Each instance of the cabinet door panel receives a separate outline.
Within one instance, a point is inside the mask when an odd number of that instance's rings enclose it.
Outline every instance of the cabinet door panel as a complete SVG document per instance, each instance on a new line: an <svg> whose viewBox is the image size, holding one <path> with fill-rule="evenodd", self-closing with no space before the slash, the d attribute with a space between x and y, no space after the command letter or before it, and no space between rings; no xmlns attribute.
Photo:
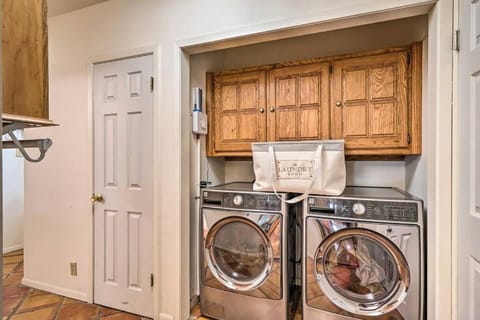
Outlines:
<svg viewBox="0 0 480 320"><path fill-rule="evenodd" d="M395 134L394 129L397 125L395 122L395 108L393 103L373 103L371 106L371 112L370 110L371 118L371 136L393 135Z"/></svg>
<svg viewBox="0 0 480 320"><path fill-rule="evenodd" d="M2 0L3 26L2 33L3 113L37 118L48 119L48 68L47 45L47 0Z"/></svg>
<svg viewBox="0 0 480 320"><path fill-rule="evenodd" d="M214 148L216 153L229 152L251 152L251 142L256 142L265 141L265 124L266 120L265 115L265 111L261 112L261 109L265 110L265 70L245 73L226 75L218 75L214 77L214 115L215 127Z"/></svg>
<svg viewBox="0 0 480 320"><path fill-rule="evenodd" d="M365 150L365 155L376 149L396 149L401 150L388 153L408 153L408 116L407 85L407 52L396 52L385 54L345 59L334 62L334 68L332 84L332 138L345 139L347 154L352 150Z"/></svg>
<svg viewBox="0 0 480 320"><path fill-rule="evenodd" d="M278 122L284 124L280 127L276 128L277 138L280 140L291 140L295 139L297 135L296 132L296 120L297 112L296 108L279 108L276 115Z"/></svg>
<svg viewBox="0 0 480 320"><path fill-rule="evenodd" d="M268 124L267 133L267 140L272 141L317 139L328 138L329 132L329 113L328 109L329 93L329 63L316 63L316 64L279 68L270 71L268 75L268 113L267 120Z"/></svg>
<svg viewBox="0 0 480 320"><path fill-rule="evenodd" d="M299 101L300 105L308 105L315 104L319 102L319 76L304 76L303 77L299 77L299 81L300 93Z"/></svg>
<svg viewBox="0 0 480 320"><path fill-rule="evenodd" d="M284 107L295 106L296 102L296 79L288 77L288 74L286 78L278 78L277 89L275 93L275 98L279 107Z"/></svg>
<svg viewBox="0 0 480 320"><path fill-rule="evenodd" d="M319 137L320 135L318 124L319 114L319 110L316 108L303 108L299 110L299 120L300 136L304 139L309 139L307 138L315 139Z"/></svg>
<svg viewBox="0 0 480 320"><path fill-rule="evenodd" d="M367 113L368 106L365 104L360 104L352 105L354 104L345 106L346 112L345 110L344 129L344 135L347 137L367 137L368 133L367 123L368 111Z"/></svg>
<svg viewBox="0 0 480 320"><path fill-rule="evenodd" d="M258 94L257 89L257 85L258 85L257 81L254 81L250 82L240 83L239 88L239 109L242 110L252 110L252 111L257 109L257 98Z"/></svg>
<svg viewBox="0 0 480 320"><path fill-rule="evenodd" d="M237 109L237 87L235 83L231 84L225 84L225 85L221 87L220 99L220 103L218 104L222 112L227 111L236 111Z"/></svg>
<svg viewBox="0 0 480 320"><path fill-rule="evenodd" d="M395 98L395 71L393 66L388 66L386 67L372 68L370 74L370 91L372 99L385 98Z"/></svg>
<svg viewBox="0 0 480 320"><path fill-rule="evenodd" d="M256 139L257 137L257 116L258 118L257 112L253 113L240 113L239 116L239 132L238 136L240 140L244 141L248 141L248 140L252 141Z"/></svg>
<svg viewBox="0 0 480 320"><path fill-rule="evenodd" d="M344 98L346 102L361 101L365 101L367 98L367 70L346 70L344 74Z"/></svg>
<svg viewBox="0 0 480 320"><path fill-rule="evenodd" d="M222 138L222 140L226 142L231 141L235 142L236 141L238 136L237 133L238 130L237 125L237 119L238 115L233 115L225 114L220 117L220 131Z"/></svg>

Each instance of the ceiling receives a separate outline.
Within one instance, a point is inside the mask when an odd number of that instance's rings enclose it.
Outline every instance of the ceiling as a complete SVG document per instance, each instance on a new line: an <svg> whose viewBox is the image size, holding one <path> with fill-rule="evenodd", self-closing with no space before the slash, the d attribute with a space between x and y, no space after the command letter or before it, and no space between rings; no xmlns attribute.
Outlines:
<svg viewBox="0 0 480 320"><path fill-rule="evenodd" d="M72 11L93 5L107 0L48 0L48 15L49 17L60 15Z"/></svg>

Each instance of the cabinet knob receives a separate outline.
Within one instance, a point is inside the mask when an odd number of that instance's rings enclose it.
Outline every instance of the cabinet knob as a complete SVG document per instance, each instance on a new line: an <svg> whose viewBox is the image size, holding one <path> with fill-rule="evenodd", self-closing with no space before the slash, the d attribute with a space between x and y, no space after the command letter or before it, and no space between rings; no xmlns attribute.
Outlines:
<svg viewBox="0 0 480 320"><path fill-rule="evenodd" d="M264 111L264 108L260 108L259 111L260 113L264 113L265 109Z"/></svg>
<svg viewBox="0 0 480 320"><path fill-rule="evenodd" d="M275 108L274 107L270 107L269 110L270 112L274 112L275 110Z"/></svg>
<svg viewBox="0 0 480 320"><path fill-rule="evenodd" d="M337 107L341 107L342 106L342 102L340 101L336 101L336 105Z"/></svg>

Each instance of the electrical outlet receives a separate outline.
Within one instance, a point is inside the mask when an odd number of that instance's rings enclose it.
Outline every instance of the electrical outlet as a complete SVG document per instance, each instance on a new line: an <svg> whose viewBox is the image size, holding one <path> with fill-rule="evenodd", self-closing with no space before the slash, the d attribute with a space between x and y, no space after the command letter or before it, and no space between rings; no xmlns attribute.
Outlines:
<svg viewBox="0 0 480 320"><path fill-rule="evenodd" d="M70 275L73 276L77 276L77 263L75 262L71 262L70 265Z"/></svg>

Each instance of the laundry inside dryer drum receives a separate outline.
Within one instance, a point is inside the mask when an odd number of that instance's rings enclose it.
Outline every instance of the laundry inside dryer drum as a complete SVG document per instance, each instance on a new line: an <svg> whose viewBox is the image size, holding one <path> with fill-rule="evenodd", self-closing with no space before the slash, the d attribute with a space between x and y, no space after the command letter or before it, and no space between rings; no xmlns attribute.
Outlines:
<svg viewBox="0 0 480 320"><path fill-rule="evenodd" d="M364 237L356 235L352 235L339 240L325 250L325 254L323 259L316 258L317 272L323 272L330 285L341 295L351 300L363 303L381 300L392 293L395 289L395 285L399 276L393 257L388 251L376 242Z"/></svg>

